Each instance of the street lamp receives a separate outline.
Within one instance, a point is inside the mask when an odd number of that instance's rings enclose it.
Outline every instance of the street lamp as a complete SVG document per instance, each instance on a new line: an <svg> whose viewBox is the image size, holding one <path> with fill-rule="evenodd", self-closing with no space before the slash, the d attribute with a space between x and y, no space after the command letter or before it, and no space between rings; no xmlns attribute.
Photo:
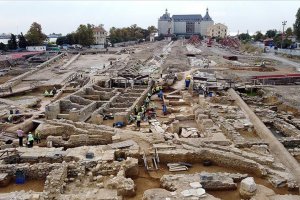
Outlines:
<svg viewBox="0 0 300 200"><path fill-rule="evenodd" d="M287 21L283 21L282 23L283 29L282 35L281 48L282 49L283 42L284 32L284 26L286 25Z"/></svg>

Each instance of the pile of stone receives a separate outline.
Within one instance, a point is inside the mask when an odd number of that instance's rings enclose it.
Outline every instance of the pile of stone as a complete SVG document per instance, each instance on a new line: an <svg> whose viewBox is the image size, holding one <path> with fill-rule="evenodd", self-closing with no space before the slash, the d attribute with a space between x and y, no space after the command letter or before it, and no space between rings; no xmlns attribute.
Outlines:
<svg viewBox="0 0 300 200"><path fill-rule="evenodd" d="M152 128L150 128L152 132L163 134L165 131L165 130L162 126L158 120L154 119L153 120L149 120L150 126ZM167 128L166 126L165 128Z"/></svg>
<svg viewBox="0 0 300 200"><path fill-rule="evenodd" d="M181 137L186 138L197 138L199 137L204 138L204 134L203 133L199 133L197 128L182 128L181 135Z"/></svg>

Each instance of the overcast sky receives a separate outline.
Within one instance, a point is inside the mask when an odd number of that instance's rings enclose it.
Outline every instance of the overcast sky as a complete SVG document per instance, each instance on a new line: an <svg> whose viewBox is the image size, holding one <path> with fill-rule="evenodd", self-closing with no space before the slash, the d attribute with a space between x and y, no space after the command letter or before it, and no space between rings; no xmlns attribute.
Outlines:
<svg viewBox="0 0 300 200"><path fill-rule="evenodd" d="M215 23L221 22L227 25L231 34L235 34L239 31L253 33L258 30L264 32L270 29L282 30L282 21L287 20L287 27L291 27L295 21L295 16L300 5L299 1L126 1L121 1L25 1L0 1L0 33L8 33L27 32L32 22L37 22L41 24L44 33L60 33L65 34L76 30L79 25L89 23L97 25L104 24L105 29L108 30L113 26L118 27L124 27L136 24L141 27L145 28L151 25L157 26L157 19L164 13L167 8L171 15L176 14L200 14L204 17L207 6L209 9L209 13Z"/></svg>

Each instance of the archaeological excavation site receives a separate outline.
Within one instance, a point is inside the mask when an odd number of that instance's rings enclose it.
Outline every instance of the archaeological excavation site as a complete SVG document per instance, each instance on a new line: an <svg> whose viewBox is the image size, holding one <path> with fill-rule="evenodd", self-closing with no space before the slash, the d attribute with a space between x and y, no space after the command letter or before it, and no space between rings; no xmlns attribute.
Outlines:
<svg viewBox="0 0 300 200"><path fill-rule="evenodd" d="M240 200L244 199L259 200L300 200L299 190L300 182L300 75L298 69L279 55L270 58L259 51L251 52L241 48L241 44L235 40L209 45L192 37L190 39L166 40L136 44L124 47L113 47L101 50L63 51L54 53L46 52L29 55L23 55L10 60L0 60L0 68L6 72L0 78L0 199L53 200L195 200Z"/></svg>

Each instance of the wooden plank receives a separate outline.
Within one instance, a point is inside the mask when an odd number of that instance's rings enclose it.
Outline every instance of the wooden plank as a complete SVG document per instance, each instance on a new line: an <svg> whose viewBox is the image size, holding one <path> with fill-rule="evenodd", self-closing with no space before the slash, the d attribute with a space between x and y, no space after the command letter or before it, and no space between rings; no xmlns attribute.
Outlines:
<svg viewBox="0 0 300 200"><path fill-rule="evenodd" d="M175 146L164 144L153 144L153 148L158 149L174 149L177 147Z"/></svg>
<svg viewBox="0 0 300 200"><path fill-rule="evenodd" d="M185 171L189 170L188 169L187 167L183 167L181 168L177 168L169 169L170 172Z"/></svg>
<svg viewBox="0 0 300 200"><path fill-rule="evenodd" d="M114 149L123 148L129 147L134 145L136 143L132 140L128 140L124 141L116 143L109 144L107 145Z"/></svg>

